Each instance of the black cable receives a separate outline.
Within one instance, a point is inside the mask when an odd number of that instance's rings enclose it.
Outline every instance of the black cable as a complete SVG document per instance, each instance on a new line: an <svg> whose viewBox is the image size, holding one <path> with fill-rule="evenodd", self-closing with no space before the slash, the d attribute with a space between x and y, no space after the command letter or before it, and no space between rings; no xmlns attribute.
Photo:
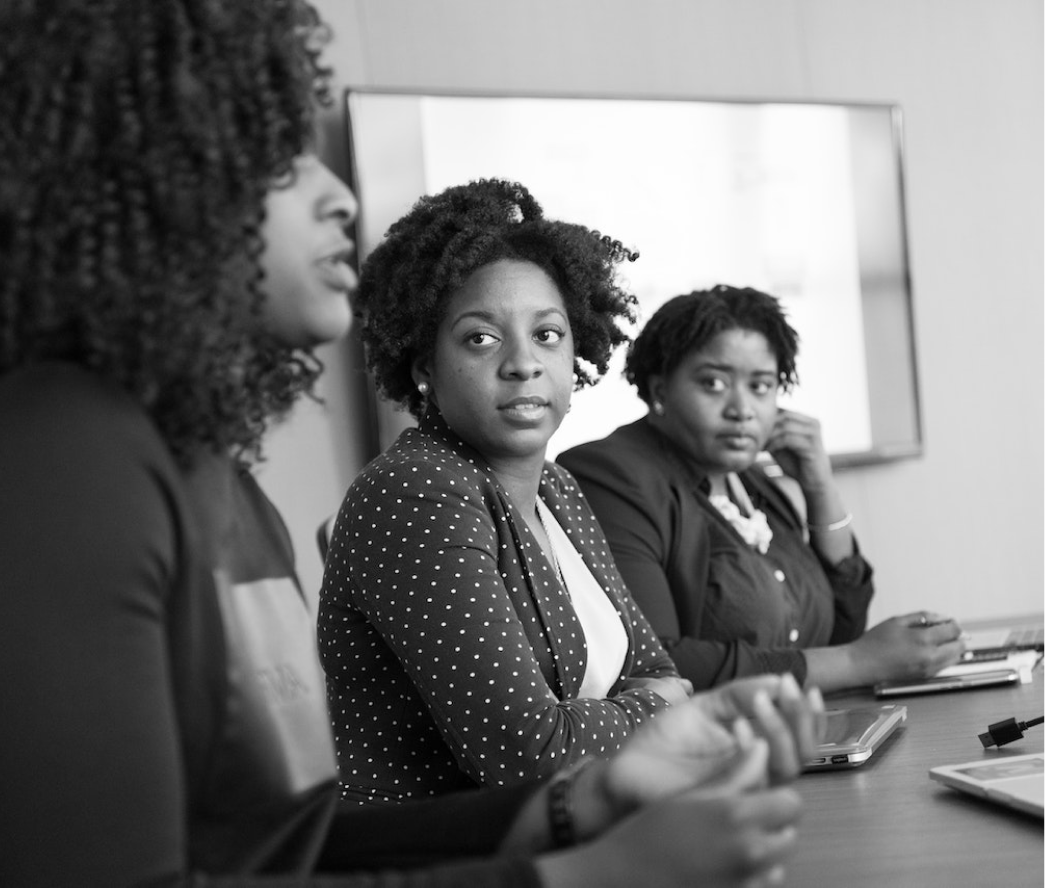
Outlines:
<svg viewBox="0 0 1045 888"><path fill-rule="evenodd" d="M1045 721L1045 715L1025 722L1017 722L1014 717L989 725L987 732L979 734L979 740L985 749L995 745L999 747L1006 744L1020 739L1024 736L1023 732L1030 727L1041 724Z"/></svg>

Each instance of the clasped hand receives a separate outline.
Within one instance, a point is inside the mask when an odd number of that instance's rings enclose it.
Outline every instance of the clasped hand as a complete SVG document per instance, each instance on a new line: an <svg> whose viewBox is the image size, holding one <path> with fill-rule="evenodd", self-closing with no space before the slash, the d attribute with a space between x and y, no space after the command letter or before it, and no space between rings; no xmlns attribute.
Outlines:
<svg viewBox="0 0 1045 888"><path fill-rule="evenodd" d="M591 840L575 849L543 860L540 866L548 885L597 884L604 886L644 884L673 885L771 885L783 879L783 863L795 848L802 800L788 782L797 775L822 738L824 726L823 702L816 688L803 695L792 675L748 678L699 694L662 712L633 735L612 759L598 761L579 776L574 795L578 832Z"/></svg>
<svg viewBox="0 0 1045 888"><path fill-rule="evenodd" d="M776 784L792 781L800 772L803 762L813 757L824 730L824 706L816 687L803 694L792 675L745 678L699 694L663 712L634 735L609 764L606 786L624 811L689 788L728 785L734 770L743 768L752 747L764 744L766 756L765 782Z"/></svg>

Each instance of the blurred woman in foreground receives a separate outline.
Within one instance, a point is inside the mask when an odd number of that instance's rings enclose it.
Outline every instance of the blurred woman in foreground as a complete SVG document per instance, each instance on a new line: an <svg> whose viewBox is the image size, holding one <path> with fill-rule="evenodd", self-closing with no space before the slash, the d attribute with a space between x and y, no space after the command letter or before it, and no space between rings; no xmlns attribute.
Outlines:
<svg viewBox="0 0 1045 888"><path fill-rule="evenodd" d="M765 789L768 774L789 779L815 736L815 707L781 682L738 688L736 696L697 700L618 756L563 781L376 812L341 807L311 618L296 582L287 532L248 471L265 428L309 388L320 370L310 348L343 334L350 323L352 194L310 153L314 96L326 83L315 54L324 32L310 8L293 0L46 3L17 0L0 9L0 511L0 618L6 635L0 649L1 885L242 885L570 885L607 866L607 884L626 884L625 859L632 854L665 883L775 878L793 843L799 801L790 788ZM709 847L697 854L677 833L692 822L704 824ZM556 840L594 841L548 855ZM694 734L702 738L700 757L686 749ZM765 739L753 738L742 712Z"/></svg>

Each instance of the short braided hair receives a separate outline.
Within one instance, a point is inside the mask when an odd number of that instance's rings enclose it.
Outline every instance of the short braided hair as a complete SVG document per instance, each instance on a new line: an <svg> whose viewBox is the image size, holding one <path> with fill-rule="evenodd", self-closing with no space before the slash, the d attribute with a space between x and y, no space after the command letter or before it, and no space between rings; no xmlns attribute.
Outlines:
<svg viewBox="0 0 1045 888"><path fill-rule="evenodd" d="M787 321L785 312L777 298L752 288L740 288L719 284L708 290L699 290L669 299L651 316L629 349L625 370L626 379L636 387L639 395L648 405L651 400L650 377L670 375L688 355L703 348L719 334L734 329L751 330L764 336L778 363L778 385L786 392L798 383L796 364L799 336Z"/></svg>

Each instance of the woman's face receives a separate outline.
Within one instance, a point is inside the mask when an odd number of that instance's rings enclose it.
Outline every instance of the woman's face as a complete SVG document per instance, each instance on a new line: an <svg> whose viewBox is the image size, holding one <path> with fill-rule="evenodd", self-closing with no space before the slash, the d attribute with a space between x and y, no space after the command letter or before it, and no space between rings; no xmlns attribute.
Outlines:
<svg viewBox="0 0 1045 888"><path fill-rule="evenodd" d="M709 475L716 476L750 467L771 433L777 415L778 361L762 333L744 329L732 329L720 333L703 347L687 356L670 375L650 379L650 394L663 405L663 415L655 418L656 424L688 452Z"/></svg>
<svg viewBox="0 0 1045 888"><path fill-rule="evenodd" d="M357 202L348 187L313 155L301 155L294 163L294 176L288 183L274 185L266 199L266 218L262 231L265 247L261 262L265 275L262 287L266 297L263 313L266 330L284 346L305 348L341 338L351 326L352 316L349 296L357 286L356 276L349 264L355 246L345 232L357 214Z"/></svg>
<svg viewBox="0 0 1045 888"><path fill-rule="evenodd" d="M547 444L568 410L573 384L574 349L570 325L561 292L546 272L531 262L500 259L475 271L451 298L438 329L433 356L415 363L414 383L428 382L432 398L448 424L461 438L481 452L495 470L508 464L542 465Z"/></svg>

